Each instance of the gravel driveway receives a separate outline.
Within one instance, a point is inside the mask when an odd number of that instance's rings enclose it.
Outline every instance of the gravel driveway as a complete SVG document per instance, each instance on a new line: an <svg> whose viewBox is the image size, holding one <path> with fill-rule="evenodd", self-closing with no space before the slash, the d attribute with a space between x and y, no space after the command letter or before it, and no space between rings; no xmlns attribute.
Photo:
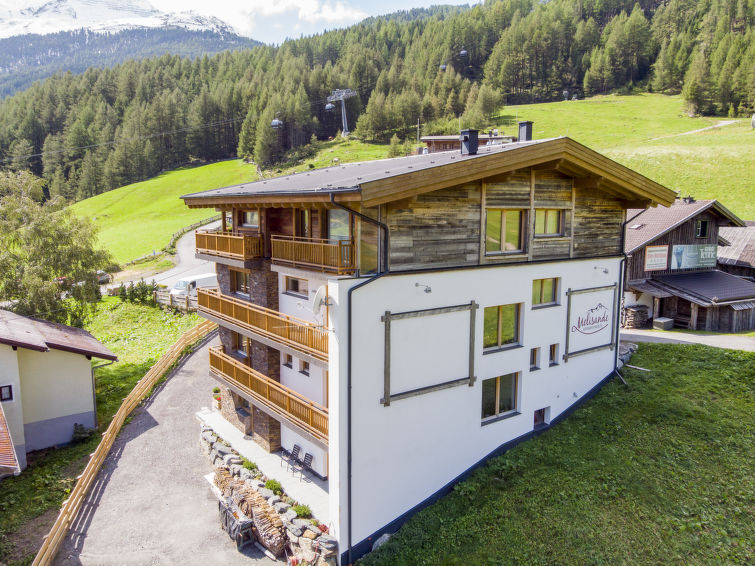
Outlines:
<svg viewBox="0 0 755 566"><path fill-rule="evenodd" d="M211 390L215 383L208 375L208 346L206 345L189 358L149 401L133 413L132 421L123 428L102 468L90 494L59 551L55 564L62 565L242 565L276 565L253 546L247 545L244 554L237 552L235 544L220 528L216 500L203 476L212 471L212 466L200 451L198 443L199 425L193 414L211 400Z"/></svg>

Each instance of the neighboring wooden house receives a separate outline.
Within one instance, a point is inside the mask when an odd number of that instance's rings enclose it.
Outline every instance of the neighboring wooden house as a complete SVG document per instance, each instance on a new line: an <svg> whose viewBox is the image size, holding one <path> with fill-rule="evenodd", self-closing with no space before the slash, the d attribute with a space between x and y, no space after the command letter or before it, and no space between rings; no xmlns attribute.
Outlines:
<svg viewBox="0 0 755 566"><path fill-rule="evenodd" d="M14 314L0 309L0 399L17 464L22 471L26 466L26 453L36 450L70 442L75 422L90 428L96 427L96 412L91 357L116 361L117 357L85 330ZM0 423L0 454L9 452L3 440L2 423ZM0 455L0 474L4 464Z"/></svg>
<svg viewBox="0 0 755 566"><path fill-rule="evenodd" d="M755 328L755 284L716 269L720 227L745 225L742 221L716 200L676 199L671 207L629 211L626 229L625 250L627 257L624 308L643 305L648 308L651 318L666 317L674 320L675 325L693 329L732 332Z"/></svg>
<svg viewBox="0 0 755 566"><path fill-rule="evenodd" d="M380 534L394 531L407 516L449 489L462 476L490 456L561 419L578 402L592 394L616 369L623 256L622 226L628 209L673 203L674 192L567 138L481 146L475 154L441 153L343 165L183 196L188 207L215 208L231 221L224 231L196 232L197 256L215 261L220 289L198 291L199 314L220 324L220 346L210 350L209 371L222 387L222 415L269 451L298 446L314 456L313 469L328 480L330 532L338 539L344 565L364 554Z"/></svg>
<svg viewBox="0 0 755 566"><path fill-rule="evenodd" d="M755 221L746 221L744 227L723 227L719 229L720 239L718 249L718 264L719 270L755 281Z"/></svg>
<svg viewBox="0 0 755 566"><path fill-rule="evenodd" d="M428 153L433 153L447 151L459 151L461 148L461 138L459 134L453 135L433 135L423 136L419 139L426 144ZM508 135L503 135L491 132L479 134L478 141L481 147L489 145L499 145L516 141L516 136Z"/></svg>

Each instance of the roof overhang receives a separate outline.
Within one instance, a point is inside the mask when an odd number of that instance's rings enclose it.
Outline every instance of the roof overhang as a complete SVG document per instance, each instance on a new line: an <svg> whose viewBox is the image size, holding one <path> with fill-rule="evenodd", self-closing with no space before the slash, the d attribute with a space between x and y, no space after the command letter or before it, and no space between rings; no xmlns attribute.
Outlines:
<svg viewBox="0 0 755 566"><path fill-rule="evenodd" d="M280 193L243 194L224 196L205 196L187 195L181 197L189 208L215 208L242 207L246 205L252 208L268 208L302 206L330 208L331 194L338 195L338 202L359 202L361 198L358 188L351 191L341 191L310 193L294 192L286 194Z"/></svg>
<svg viewBox="0 0 755 566"><path fill-rule="evenodd" d="M461 161L366 182L361 185L363 206L374 206L513 171L538 166L550 167L579 180L584 180L584 187L602 190L626 202L628 208L639 204L643 207L659 205L670 206L676 197L675 192L569 138L564 137L480 156L472 162Z"/></svg>

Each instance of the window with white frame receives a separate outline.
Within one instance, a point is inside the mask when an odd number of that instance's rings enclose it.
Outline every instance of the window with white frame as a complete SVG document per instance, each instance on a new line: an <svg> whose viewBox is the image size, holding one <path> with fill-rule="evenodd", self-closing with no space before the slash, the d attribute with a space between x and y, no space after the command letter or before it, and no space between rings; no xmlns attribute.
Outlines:
<svg viewBox="0 0 755 566"><path fill-rule="evenodd" d="M709 234L709 227L710 221L706 220L696 220L696 237L701 238L707 238Z"/></svg>
<svg viewBox="0 0 755 566"><path fill-rule="evenodd" d="M482 420L508 415L512 415L517 413L519 378L519 373L516 372L488 379L482 380L482 393L481 416Z"/></svg>

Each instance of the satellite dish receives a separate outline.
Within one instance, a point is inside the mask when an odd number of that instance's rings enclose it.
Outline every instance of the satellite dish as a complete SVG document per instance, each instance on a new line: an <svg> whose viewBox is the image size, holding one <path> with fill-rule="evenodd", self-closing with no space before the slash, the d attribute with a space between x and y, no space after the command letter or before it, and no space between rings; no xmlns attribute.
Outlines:
<svg viewBox="0 0 755 566"><path fill-rule="evenodd" d="M325 286L320 286L317 291L313 299L312 304L312 308L313 314L318 315L321 313L322 309L328 302L327 290Z"/></svg>

